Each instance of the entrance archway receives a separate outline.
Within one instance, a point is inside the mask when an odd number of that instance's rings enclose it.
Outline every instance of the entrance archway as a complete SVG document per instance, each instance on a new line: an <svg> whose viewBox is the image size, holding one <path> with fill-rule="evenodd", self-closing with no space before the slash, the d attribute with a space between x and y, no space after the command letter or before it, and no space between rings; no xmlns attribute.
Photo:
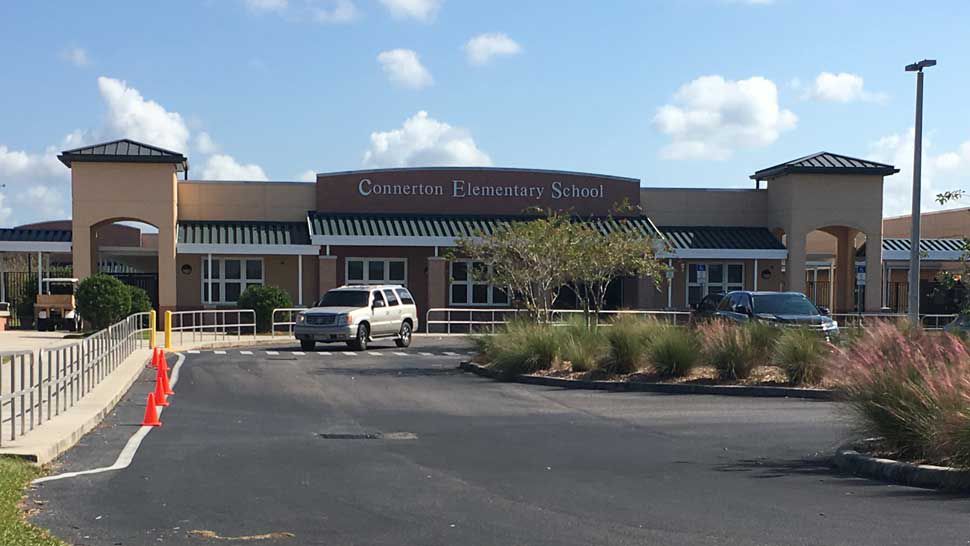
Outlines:
<svg viewBox="0 0 970 546"><path fill-rule="evenodd" d="M158 229L151 224L133 219L110 219L90 227L91 239L92 271L113 276L126 284L143 289L151 301L153 308L157 310L159 306L158 282L159 278L158 241Z"/></svg>

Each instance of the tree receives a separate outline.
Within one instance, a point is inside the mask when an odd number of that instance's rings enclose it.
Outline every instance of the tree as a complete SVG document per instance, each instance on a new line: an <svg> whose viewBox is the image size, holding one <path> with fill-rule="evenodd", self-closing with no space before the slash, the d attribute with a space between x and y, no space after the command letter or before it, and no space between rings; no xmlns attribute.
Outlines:
<svg viewBox="0 0 970 546"><path fill-rule="evenodd" d="M77 309L83 319L91 324L93 328L100 330L105 328L126 317L131 307L131 296L126 286L115 277L103 274L98 274L86 278L79 283L76 296L77 300Z"/></svg>
<svg viewBox="0 0 970 546"><path fill-rule="evenodd" d="M960 260L961 264L961 271L957 273L945 271L938 274L936 278L940 285L936 290L937 295L953 296L957 298L956 304L961 315L970 315L970 293L963 282L962 278L970 276L970 238L963 237ZM965 190L959 189L944 192L937 195L936 200L941 206L949 202L962 199L966 194Z"/></svg>
<svg viewBox="0 0 970 546"><path fill-rule="evenodd" d="M458 239L454 250L449 253L450 260L458 257L488 264L487 268L470 272L475 277L507 290L509 297L521 303L536 320L547 323L550 319L550 312L567 278L569 252L567 247L571 242L571 223L568 217L557 213L551 213L535 220L504 223L491 234L481 233Z"/></svg>
<svg viewBox="0 0 970 546"><path fill-rule="evenodd" d="M146 291L142 288L130 285L126 285L126 286L131 302L128 314L148 312L152 309L152 303L150 298Z"/></svg>
<svg viewBox="0 0 970 546"><path fill-rule="evenodd" d="M271 286L254 285L246 288L238 298L238 308L254 310L257 331L264 332L271 330L273 309L293 307L292 301L288 293L279 287Z"/></svg>

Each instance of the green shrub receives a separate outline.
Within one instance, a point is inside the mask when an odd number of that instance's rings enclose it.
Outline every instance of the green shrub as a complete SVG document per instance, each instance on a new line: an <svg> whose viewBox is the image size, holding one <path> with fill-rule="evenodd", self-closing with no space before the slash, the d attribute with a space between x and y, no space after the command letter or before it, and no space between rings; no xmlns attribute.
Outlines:
<svg viewBox="0 0 970 546"><path fill-rule="evenodd" d="M148 312L152 309L152 303L150 298L146 291L142 288L129 285L126 286L131 302L128 314Z"/></svg>
<svg viewBox="0 0 970 546"><path fill-rule="evenodd" d="M98 274L83 279L78 286L76 296L78 314L94 328L100 330L126 317L131 306L131 297L126 285L114 277L103 274Z"/></svg>
<svg viewBox="0 0 970 546"><path fill-rule="evenodd" d="M773 362L784 371L790 383L797 385L821 383L826 371L826 360L828 353L828 346L818 333L804 328L787 328L780 335L774 348Z"/></svg>
<svg viewBox="0 0 970 546"><path fill-rule="evenodd" d="M658 338L662 329L668 327L653 319L643 319L621 316L602 329L609 346L608 354L601 364L601 370L611 374L629 374L637 371L646 363L647 349L654 339Z"/></svg>
<svg viewBox="0 0 970 546"><path fill-rule="evenodd" d="M250 309L255 311L255 319L257 331L262 332L269 332L272 326L272 309L292 307L292 301L288 293L279 287L273 286L254 285L247 288L239 296L237 305L239 309Z"/></svg>
<svg viewBox="0 0 970 546"><path fill-rule="evenodd" d="M588 327L582 317L572 317L565 326L560 328L561 350L561 357L564 362L568 362L574 372L586 372L599 368L600 364L608 354L609 345L603 334L603 329L598 328L592 329Z"/></svg>
<svg viewBox="0 0 970 546"><path fill-rule="evenodd" d="M842 392L861 432L881 438L886 448L906 459L970 467L970 353L960 341L949 335L928 335L919 330L903 331L891 325L879 325L867 330L864 337L847 350L839 352L835 360Z"/></svg>
<svg viewBox="0 0 970 546"><path fill-rule="evenodd" d="M481 343L481 347L485 349L487 359L495 369L499 370L506 376L522 375L552 368L558 362L561 334L557 328L550 325L524 321L517 321L507 324L504 331L492 337L490 341Z"/></svg>
<svg viewBox="0 0 970 546"><path fill-rule="evenodd" d="M671 326L658 332L658 336L648 344L648 358L657 374L663 377L682 377L688 375L697 363L700 356L698 344L693 331L687 328Z"/></svg>
<svg viewBox="0 0 970 546"><path fill-rule="evenodd" d="M776 344L782 332L782 328L776 325L760 320L749 320L743 327L748 330L749 335L756 366L769 363L775 351Z"/></svg>
<svg viewBox="0 0 970 546"><path fill-rule="evenodd" d="M750 376L751 371L757 366L759 356L758 351L751 338L751 329L721 320L717 320L701 326L698 330L698 334L701 338L705 358L717 371L720 378L726 380L744 379Z"/></svg>

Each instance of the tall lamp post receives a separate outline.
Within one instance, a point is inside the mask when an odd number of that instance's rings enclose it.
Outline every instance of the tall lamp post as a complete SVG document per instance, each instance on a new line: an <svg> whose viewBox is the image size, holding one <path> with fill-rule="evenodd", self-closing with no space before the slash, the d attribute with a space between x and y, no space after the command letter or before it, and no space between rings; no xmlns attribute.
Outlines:
<svg viewBox="0 0 970 546"><path fill-rule="evenodd" d="M908 282L908 313L912 324L919 324L919 309L920 251L919 247L921 223L921 155L922 139L923 88L923 69L937 65L936 60L924 60L905 66L906 72L917 72L915 135L913 172L911 246Z"/></svg>

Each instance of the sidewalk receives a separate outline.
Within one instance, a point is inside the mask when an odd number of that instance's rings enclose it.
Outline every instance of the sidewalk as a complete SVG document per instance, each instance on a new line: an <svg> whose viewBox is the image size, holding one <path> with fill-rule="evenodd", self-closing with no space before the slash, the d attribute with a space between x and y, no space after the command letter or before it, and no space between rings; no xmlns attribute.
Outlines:
<svg viewBox="0 0 970 546"><path fill-rule="evenodd" d="M68 332L45 332L30 330L9 330L0 332L0 351L8 351L31 350L35 352L42 348L49 348L72 343L78 341L75 339L64 339Z"/></svg>

